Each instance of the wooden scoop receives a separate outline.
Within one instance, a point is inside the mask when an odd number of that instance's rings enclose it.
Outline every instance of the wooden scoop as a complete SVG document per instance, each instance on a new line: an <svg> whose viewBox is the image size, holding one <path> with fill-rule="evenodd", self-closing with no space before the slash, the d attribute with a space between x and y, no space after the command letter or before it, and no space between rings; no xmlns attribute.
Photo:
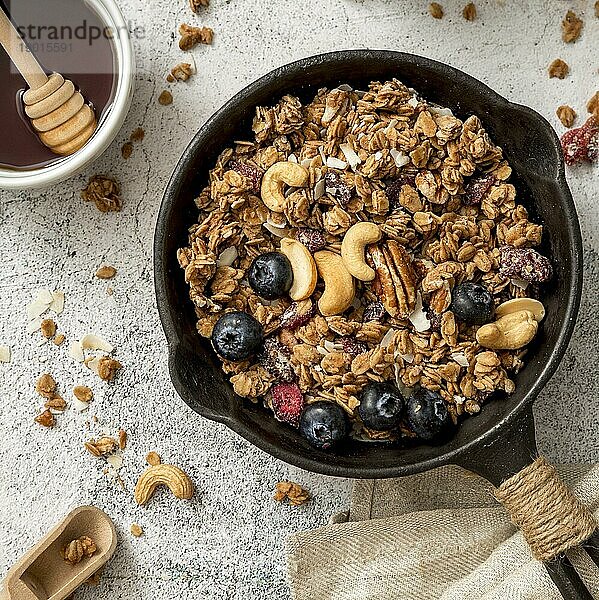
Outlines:
<svg viewBox="0 0 599 600"><path fill-rule="evenodd" d="M6 13L0 7L0 43L29 86L23 97L25 111L42 143L56 154L63 156L70 155L82 147L91 137L98 125L93 108L76 89L73 83L57 73L47 75L34 56L28 49Z"/></svg>
<svg viewBox="0 0 599 600"><path fill-rule="evenodd" d="M0 587L0 600L63 600L68 597L107 562L114 553L117 541L115 528L110 518L101 510L92 506L82 506L74 510L21 558L8 572ZM65 545L82 536L88 536L95 542L97 549L93 556L83 558L77 565L72 565L64 560L62 552Z"/></svg>

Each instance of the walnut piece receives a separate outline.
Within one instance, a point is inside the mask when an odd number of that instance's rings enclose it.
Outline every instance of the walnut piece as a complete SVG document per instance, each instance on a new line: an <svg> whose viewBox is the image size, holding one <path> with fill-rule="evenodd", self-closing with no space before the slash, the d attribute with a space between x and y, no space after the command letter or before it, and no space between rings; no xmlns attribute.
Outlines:
<svg viewBox="0 0 599 600"><path fill-rule="evenodd" d="M290 506L299 506L308 502L311 497L309 491L298 484L293 482L283 481L276 484L274 499L279 502L283 502L287 501Z"/></svg>
<svg viewBox="0 0 599 600"><path fill-rule="evenodd" d="M442 19L444 15L444 12L442 7L439 3L435 2L433 2L429 5L428 10L431 16L436 19Z"/></svg>
<svg viewBox="0 0 599 600"><path fill-rule="evenodd" d="M556 114L559 119L564 126L568 128L572 127L574 123L576 116L575 110L565 104L557 108Z"/></svg>
<svg viewBox="0 0 599 600"><path fill-rule="evenodd" d="M196 27L183 23L179 26L179 36L180 34L179 46L181 50L186 51L190 50L199 44L211 45L212 43L214 34L212 29L208 27Z"/></svg>
<svg viewBox="0 0 599 600"><path fill-rule="evenodd" d="M170 83L177 81L188 81L193 74L192 64L188 63L179 63L171 69L169 74L167 75L166 80Z"/></svg>
<svg viewBox="0 0 599 600"><path fill-rule="evenodd" d="M165 106L171 105L173 101L173 97L170 91L166 90L163 90L160 94L158 98L158 101L160 105Z"/></svg>
<svg viewBox="0 0 599 600"><path fill-rule="evenodd" d="M103 356L100 360L98 364L98 374L101 379L107 381L112 381L116 374L117 370L122 369L122 364L117 360L107 356Z"/></svg>
<svg viewBox="0 0 599 600"><path fill-rule="evenodd" d="M53 377L50 374L46 373L40 376L36 384L36 391L42 396L49 399L53 398L57 387L57 385Z"/></svg>
<svg viewBox="0 0 599 600"><path fill-rule="evenodd" d="M120 188L116 181L108 177L99 175L94 175L89 181L86 187L81 192L81 198L85 201L93 201L100 212L117 212L121 210L122 206L122 202L120 198Z"/></svg>
<svg viewBox="0 0 599 600"><path fill-rule="evenodd" d="M80 562L85 557L91 557L97 550L96 545L92 538L85 536L81 536L80 538L73 540L66 545L63 550L63 556L64 560L74 566Z"/></svg>
<svg viewBox="0 0 599 600"><path fill-rule="evenodd" d="M583 21L572 10L568 10L562 22L562 38L565 43L574 43L580 36L583 25Z"/></svg>
<svg viewBox="0 0 599 600"><path fill-rule="evenodd" d="M548 69L549 77L552 78L564 79L568 75L569 71L569 67L567 63L561 59L556 59L550 64Z"/></svg>
<svg viewBox="0 0 599 600"><path fill-rule="evenodd" d="M74 386L73 393L79 401L87 403L91 401L93 397L93 392L89 387L85 386Z"/></svg>
<svg viewBox="0 0 599 600"><path fill-rule="evenodd" d="M96 277L100 279L110 279L114 277L117 273L116 269L112 266L106 265L102 265L96 272Z"/></svg>
<svg viewBox="0 0 599 600"><path fill-rule="evenodd" d="M51 319L44 319L41 323L40 329L43 336L48 339L53 338L56 333L57 327L55 322Z"/></svg>
<svg viewBox="0 0 599 600"><path fill-rule="evenodd" d="M37 423L45 427L50 428L54 427L56 423L54 416L49 409L47 409L33 419Z"/></svg>
<svg viewBox="0 0 599 600"><path fill-rule="evenodd" d="M463 18L467 20L468 21L473 21L475 20L477 16L477 12L475 4L473 2L469 2L463 9L462 14Z"/></svg>

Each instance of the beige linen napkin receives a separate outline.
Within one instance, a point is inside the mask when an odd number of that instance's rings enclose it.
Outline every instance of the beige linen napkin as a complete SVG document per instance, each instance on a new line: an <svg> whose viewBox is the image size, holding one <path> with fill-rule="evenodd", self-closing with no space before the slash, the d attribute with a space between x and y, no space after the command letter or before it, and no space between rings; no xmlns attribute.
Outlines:
<svg viewBox="0 0 599 600"><path fill-rule="evenodd" d="M292 535L288 541L288 573L293 600L458 600L473 599L498 600L562 600L541 563L534 560L522 535L511 523L505 511L492 496L488 482L458 467L446 466L418 475L394 480L357 480L354 484L350 510L344 522L335 522L316 530ZM599 465L558 467L562 479L597 515L599 504ZM575 550L567 553L592 594L599 598L599 571L584 552Z"/></svg>

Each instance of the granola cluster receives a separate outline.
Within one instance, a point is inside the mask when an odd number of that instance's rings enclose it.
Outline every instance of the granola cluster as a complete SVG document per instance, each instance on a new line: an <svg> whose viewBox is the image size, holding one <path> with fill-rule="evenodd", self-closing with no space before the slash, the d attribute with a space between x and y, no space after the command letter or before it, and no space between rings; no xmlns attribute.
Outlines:
<svg viewBox="0 0 599 600"><path fill-rule="evenodd" d="M198 333L209 339L216 321L225 313L239 310L250 314L263 326L263 350L252 359L240 362L220 361L237 394L276 409L272 389L297 384L306 403L324 400L341 405L354 424L354 435L386 440L399 434L369 430L361 425L357 410L361 390L370 382L394 381L401 391L423 387L441 395L455 424L462 413L477 414L483 401L495 392L513 393L515 386L512 376L523 366L523 351L483 348L476 338L477 326L460 321L450 309L454 287L465 282L478 282L488 289L496 306L513 298L534 297L545 272L524 280L501 271L502 254L523 255L541 242L542 227L530 221L526 208L516 202L516 188L508 182L512 170L475 115L462 121L449 110L430 103L399 81L372 82L364 93L345 86L321 90L306 104L287 94L273 107L257 107L253 125L254 139L223 150L209 176L209 183L196 199L199 221L190 228L188 244L177 252L195 309ZM327 315L321 310L324 284L320 279L310 297L293 303L287 296L274 301L263 301L248 284L247 273L254 257L280 249L282 237L299 241L313 254L340 254L347 231L358 222L374 223L380 230L380 241L365 247L365 262L375 272L372 281L356 281L352 304L340 314ZM285 189L283 206L272 211L261 193L262 176L271 166L283 162L300 164L307 171L307 185ZM402 425L401 434L414 435Z"/></svg>

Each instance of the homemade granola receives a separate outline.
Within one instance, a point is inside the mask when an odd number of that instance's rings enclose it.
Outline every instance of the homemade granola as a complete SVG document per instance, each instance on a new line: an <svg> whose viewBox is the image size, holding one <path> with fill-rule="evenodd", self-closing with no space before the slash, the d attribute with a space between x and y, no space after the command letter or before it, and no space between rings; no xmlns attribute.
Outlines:
<svg viewBox="0 0 599 600"><path fill-rule="evenodd" d="M516 189L509 181L511 168L474 114L461 121L449 110L430 103L397 80L371 83L364 93L345 86L320 90L308 105L288 94L272 107L257 107L253 125L254 139L224 150L209 175L209 183L195 200L200 219L190 228L188 244L177 252L196 312L198 333L211 341L237 394L268 406L276 418L296 428L315 445L326 449L348 433L360 439L387 440L418 437L426 442L457 423L461 415L479 413L481 404L496 392L513 393L515 386L512 376L524 366L522 358L545 312L536 298L540 285L551 277L551 262L532 248L541 244L543 227L529 221L527 210L516 202Z"/></svg>

